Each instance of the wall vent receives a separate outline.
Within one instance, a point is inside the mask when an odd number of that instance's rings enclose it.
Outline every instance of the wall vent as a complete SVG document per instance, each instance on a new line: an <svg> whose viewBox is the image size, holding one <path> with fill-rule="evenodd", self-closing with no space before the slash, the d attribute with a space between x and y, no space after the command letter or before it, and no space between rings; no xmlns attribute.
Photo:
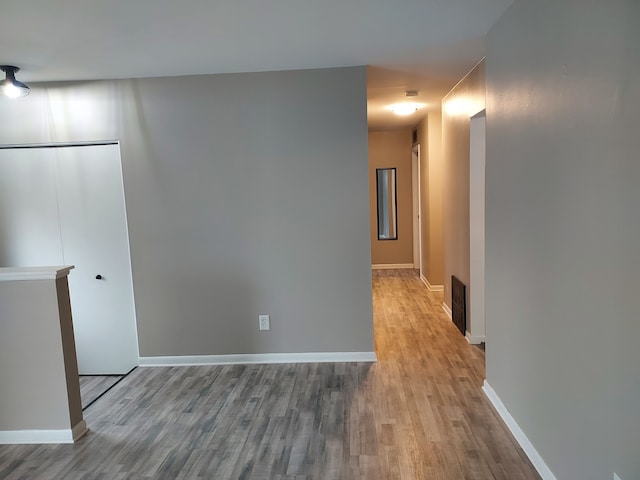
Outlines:
<svg viewBox="0 0 640 480"><path fill-rule="evenodd" d="M466 286L456 277L452 275L451 280L452 310L452 320L455 325L464 336L466 333Z"/></svg>

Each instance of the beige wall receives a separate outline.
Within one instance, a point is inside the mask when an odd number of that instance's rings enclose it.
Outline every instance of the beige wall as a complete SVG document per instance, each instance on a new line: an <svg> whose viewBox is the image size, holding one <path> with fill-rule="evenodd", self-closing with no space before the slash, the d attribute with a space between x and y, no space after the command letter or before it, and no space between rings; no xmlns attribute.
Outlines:
<svg viewBox="0 0 640 480"><path fill-rule="evenodd" d="M640 136L638 132L638 108L640 104L640 62L638 57L640 4L637 0L566 2L517 0L489 34L487 48L486 278L487 380L558 479L611 480L615 471L624 480L640 479L640 305L639 301L640 243Z"/></svg>
<svg viewBox="0 0 640 480"><path fill-rule="evenodd" d="M413 263L412 176L411 129L392 131L369 131L369 167L371 242L371 260L373 265L382 264L406 264ZM376 168L393 168L397 168L397 199L398 221L398 240L378 240L377 231L376 176Z"/></svg>
<svg viewBox="0 0 640 480"><path fill-rule="evenodd" d="M442 201L443 181L442 130L441 126L442 120L440 111L430 111L418 125L418 141L421 147L421 201L422 205L421 232L423 244L422 259L423 274L432 286L439 286L444 284L443 219Z"/></svg>
<svg viewBox="0 0 640 480"><path fill-rule="evenodd" d="M431 241L430 245L431 253L431 266L428 279L432 285L444 285L444 248L443 225L443 210L444 160L442 150L442 116L440 111L435 111L428 114L429 185L430 211L430 229Z"/></svg>
<svg viewBox="0 0 640 480"><path fill-rule="evenodd" d="M467 302L470 289L469 260L470 243L469 218L470 117L485 109L485 65L483 60L444 97L442 104L442 143L444 163L443 175L444 181L443 206L444 244L444 267L445 303L451 307L451 275L458 277L467 287Z"/></svg>

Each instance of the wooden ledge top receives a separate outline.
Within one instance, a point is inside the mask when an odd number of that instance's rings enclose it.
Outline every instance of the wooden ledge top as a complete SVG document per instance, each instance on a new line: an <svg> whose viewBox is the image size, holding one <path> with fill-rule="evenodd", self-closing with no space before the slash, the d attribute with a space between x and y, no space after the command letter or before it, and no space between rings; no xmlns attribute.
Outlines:
<svg viewBox="0 0 640 480"><path fill-rule="evenodd" d="M9 281L43 280L55 280L67 276L74 266L70 265L71 266L50 266L28 267L0 267L0 282Z"/></svg>

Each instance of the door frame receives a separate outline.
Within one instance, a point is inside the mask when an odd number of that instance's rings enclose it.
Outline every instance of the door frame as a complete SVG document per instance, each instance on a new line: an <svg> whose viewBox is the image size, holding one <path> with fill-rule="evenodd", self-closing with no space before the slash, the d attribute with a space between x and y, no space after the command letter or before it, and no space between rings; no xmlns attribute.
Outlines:
<svg viewBox="0 0 640 480"><path fill-rule="evenodd" d="M486 342L485 296L485 181L486 159L486 111L482 110L470 118L470 146L469 179L469 249L469 272L468 305L467 312L468 316L466 337L470 344L478 344Z"/></svg>
<svg viewBox="0 0 640 480"><path fill-rule="evenodd" d="M421 230L422 232L421 223L422 216L421 207L421 179L420 175L421 169L420 144L417 144L412 147L412 195L413 229L413 268L419 270L420 278L423 278L422 257L423 248Z"/></svg>

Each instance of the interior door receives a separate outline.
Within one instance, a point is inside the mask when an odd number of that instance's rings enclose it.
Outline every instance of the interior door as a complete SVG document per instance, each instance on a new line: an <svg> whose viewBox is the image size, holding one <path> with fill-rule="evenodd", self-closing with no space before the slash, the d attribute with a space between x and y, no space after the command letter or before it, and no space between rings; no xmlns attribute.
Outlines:
<svg viewBox="0 0 640 480"><path fill-rule="evenodd" d="M124 374L139 363L128 239L119 146L113 145L0 149L0 266L76 265L68 277L79 371L83 374Z"/></svg>
<svg viewBox="0 0 640 480"><path fill-rule="evenodd" d="M81 374L124 374L138 364L138 354L128 237L119 149L119 145L101 145L97 146L64 147L55 149L59 210L64 258L64 263L76 266L69 279L79 370Z"/></svg>

